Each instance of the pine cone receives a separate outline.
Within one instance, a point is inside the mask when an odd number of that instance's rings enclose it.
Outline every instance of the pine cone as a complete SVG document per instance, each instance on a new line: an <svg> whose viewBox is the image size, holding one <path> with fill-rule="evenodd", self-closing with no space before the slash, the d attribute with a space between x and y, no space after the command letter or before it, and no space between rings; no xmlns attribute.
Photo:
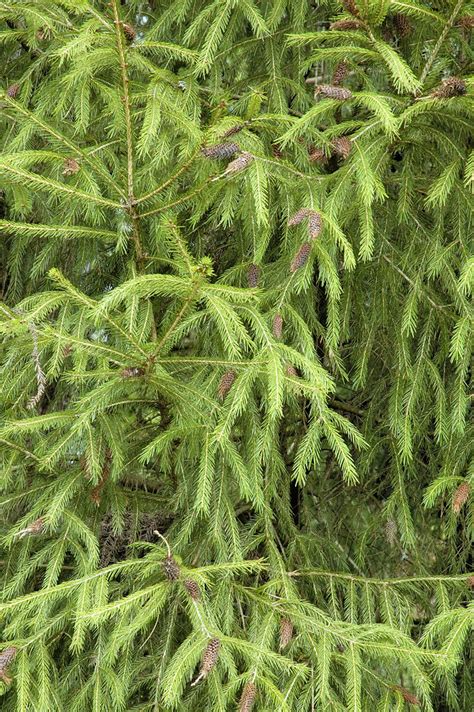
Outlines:
<svg viewBox="0 0 474 712"><path fill-rule="evenodd" d="M301 245L301 246L292 261L290 267L290 273L293 273L305 265L307 261L311 251L311 247L310 243L306 242Z"/></svg>
<svg viewBox="0 0 474 712"><path fill-rule="evenodd" d="M65 176L70 176L76 174L80 170L80 166L78 162L74 159L67 159L64 163L64 169L61 173Z"/></svg>
<svg viewBox="0 0 474 712"><path fill-rule="evenodd" d="M397 34L400 38L404 38L410 35L413 29L411 24L407 17L401 13L397 13L394 17L394 24L395 30Z"/></svg>
<svg viewBox="0 0 474 712"><path fill-rule="evenodd" d="M355 19L343 19L331 23L329 29L332 30L342 31L347 30L356 30L362 27L363 25L359 20Z"/></svg>
<svg viewBox="0 0 474 712"><path fill-rule="evenodd" d="M467 584L470 588L474 588L474 575L471 575L467 580Z"/></svg>
<svg viewBox="0 0 474 712"><path fill-rule="evenodd" d="M172 555L166 557L162 564L165 575L167 579L173 581L179 579L180 575L180 568L178 564Z"/></svg>
<svg viewBox="0 0 474 712"><path fill-rule="evenodd" d="M308 224L308 229L309 235L311 239L316 239L320 234L322 230L323 224L321 214L315 211L312 211L309 217Z"/></svg>
<svg viewBox="0 0 474 712"><path fill-rule="evenodd" d="M218 395L221 401L223 401L230 390L236 378L236 374L232 369L224 373L219 384L218 389Z"/></svg>
<svg viewBox="0 0 474 712"><path fill-rule="evenodd" d="M282 158L283 153L282 152L275 144L272 144L272 153L275 158L278 158L276 159Z"/></svg>
<svg viewBox="0 0 474 712"><path fill-rule="evenodd" d="M400 693L405 701L412 705L420 706L420 701L415 695L405 688L401 686L396 685L392 688Z"/></svg>
<svg viewBox="0 0 474 712"><path fill-rule="evenodd" d="M21 538L26 536L37 535L42 533L44 529L44 519L41 517L34 521L30 524L24 529L18 532L17 536Z"/></svg>
<svg viewBox="0 0 474 712"><path fill-rule="evenodd" d="M274 318L273 320L272 331L275 338L280 339L282 338L283 323L283 319L281 315L282 314L277 313Z"/></svg>
<svg viewBox="0 0 474 712"><path fill-rule="evenodd" d="M131 25L127 23L122 23L122 25L123 31L127 39L131 42L135 40L137 33L134 27Z"/></svg>
<svg viewBox="0 0 474 712"><path fill-rule="evenodd" d="M198 584L194 581L190 579L186 579L184 582L184 586L192 599L196 601L200 599L201 595L200 589Z"/></svg>
<svg viewBox="0 0 474 712"><path fill-rule="evenodd" d="M239 704L239 712L251 712L256 698L256 694L257 690L255 683L249 681L245 686L242 693Z"/></svg>
<svg viewBox="0 0 474 712"><path fill-rule="evenodd" d="M474 15L467 15L460 17L457 22L457 25L465 29L472 29L474 26Z"/></svg>
<svg viewBox="0 0 474 712"><path fill-rule="evenodd" d="M20 90L20 86L18 83L14 83L7 88L6 93L8 97L12 98L16 98Z"/></svg>
<svg viewBox="0 0 474 712"><path fill-rule="evenodd" d="M11 646L2 651L0 654L0 678L5 684L9 684L11 682L11 678L8 677L6 673L8 667L15 657L17 653L17 647Z"/></svg>
<svg viewBox="0 0 474 712"><path fill-rule="evenodd" d="M453 76L447 79L442 82L441 86L431 93L431 96L437 98L452 98L458 96L464 95L466 92L466 85L463 80Z"/></svg>
<svg viewBox="0 0 474 712"><path fill-rule="evenodd" d="M216 638L212 638L209 642L204 652L199 674L192 684L193 687L196 684L207 677L216 664L220 648L220 641Z"/></svg>
<svg viewBox="0 0 474 712"><path fill-rule="evenodd" d="M347 62L343 61L338 64L335 69L333 75L332 80L332 84L337 87L344 79L347 75L349 71L349 66Z"/></svg>
<svg viewBox="0 0 474 712"><path fill-rule="evenodd" d="M323 150L318 148L310 147L309 154L309 160L313 162L322 163L326 163L328 159Z"/></svg>
<svg viewBox="0 0 474 712"><path fill-rule="evenodd" d="M120 373L120 375L124 378L142 377L145 373L145 369L141 367L125 367Z"/></svg>
<svg viewBox="0 0 474 712"><path fill-rule="evenodd" d="M385 532L386 538L390 546L393 547L397 540L397 525L395 520L392 518L386 522L385 528Z"/></svg>
<svg viewBox="0 0 474 712"><path fill-rule="evenodd" d="M227 138L240 132L244 129L245 125L246 124L240 124L242 125L237 125L233 126L228 129L222 134L222 138Z"/></svg>
<svg viewBox="0 0 474 712"><path fill-rule="evenodd" d="M251 288L256 288L258 285L260 273L260 269L258 265L252 263L249 267L247 276L248 282L248 286Z"/></svg>
<svg viewBox="0 0 474 712"><path fill-rule="evenodd" d="M288 226L294 226L299 224L307 217L311 214L311 209L305 208L300 208L294 215L289 218L288 222Z"/></svg>
<svg viewBox="0 0 474 712"><path fill-rule="evenodd" d="M352 143L351 139L346 136L341 136L333 139L331 145L337 155L345 159L350 155L352 147Z"/></svg>
<svg viewBox="0 0 474 712"><path fill-rule="evenodd" d="M468 499L470 492L470 482L466 481L460 484L456 490L453 495L452 502L452 509L455 514L459 514L462 508Z"/></svg>
<svg viewBox="0 0 474 712"><path fill-rule="evenodd" d="M254 159L254 157L251 153L247 152L242 152L238 157L229 163L223 175L228 175L236 173L241 171L247 167Z"/></svg>
<svg viewBox="0 0 474 712"><path fill-rule="evenodd" d="M359 16L359 11L355 2L355 0L341 0L341 3L346 11L355 16Z"/></svg>
<svg viewBox="0 0 474 712"><path fill-rule="evenodd" d="M295 367L291 364L286 364L285 369L285 374L289 377L297 378L299 375Z"/></svg>
<svg viewBox="0 0 474 712"><path fill-rule="evenodd" d="M279 649L282 650L290 643L293 637L293 625L292 621L288 618L283 618L280 622L280 634Z"/></svg>
<svg viewBox="0 0 474 712"><path fill-rule="evenodd" d="M315 87L315 95L319 94L324 97L338 100L343 101L352 98L352 92L349 90L341 87L330 85L319 85Z"/></svg>
<svg viewBox="0 0 474 712"><path fill-rule="evenodd" d="M234 142L226 142L212 145L201 149L201 153L206 157L212 159L227 159L233 156L235 153L240 151L240 148L238 144Z"/></svg>

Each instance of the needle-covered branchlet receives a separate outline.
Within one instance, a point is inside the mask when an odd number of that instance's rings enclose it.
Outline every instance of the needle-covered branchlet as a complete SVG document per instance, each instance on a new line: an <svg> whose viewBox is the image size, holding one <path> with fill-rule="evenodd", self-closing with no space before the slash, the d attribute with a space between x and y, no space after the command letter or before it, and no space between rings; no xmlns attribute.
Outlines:
<svg viewBox="0 0 474 712"><path fill-rule="evenodd" d="M238 712L252 712L253 708L256 698L257 689L255 683L250 681L245 686L243 690L240 698Z"/></svg>
<svg viewBox="0 0 474 712"><path fill-rule="evenodd" d="M251 288L256 288L258 285L260 274L260 270L259 266L255 264L251 264L248 269L247 275L248 285Z"/></svg>
<svg viewBox="0 0 474 712"><path fill-rule="evenodd" d="M193 687L208 676L208 675L215 666L217 662L220 648L220 642L218 638L212 638L207 645L203 655L199 674L192 684Z"/></svg>
<svg viewBox="0 0 474 712"><path fill-rule="evenodd" d="M7 674L8 667L11 663L15 657L18 651L16 647L10 646L3 650L0 654L0 679L6 684L11 684L11 678Z"/></svg>
<svg viewBox="0 0 474 712"><path fill-rule="evenodd" d="M453 495L452 502L452 509L455 514L459 514L462 508L467 501L469 497L470 491L470 484L467 480L458 486Z"/></svg>
<svg viewBox="0 0 474 712"><path fill-rule="evenodd" d="M277 313L274 317L272 325L272 332L274 336L277 340L282 338L283 326L283 319L281 315L282 314Z"/></svg>
<svg viewBox="0 0 474 712"><path fill-rule="evenodd" d="M292 640L294 627L292 621L287 617L280 620L280 630L279 649L282 650L286 648Z"/></svg>
<svg viewBox="0 0 474 712"><path fill-rule="evenodd" d="M456 77L451 77L442 81L440 86L431 93L431 97L445 99L452 98L464 95L467 89L465 81Z"/></svg>
<svg viewBox="0 0 474 712"><path fill-rule="evenodd" d="M27 408L32 409L36 407L40 402L46 390L47 381L46 380L46 376L43 370L40 359L39 351L38 336L35 325L29 321L28 326L33 342L32 359L34 364L37 386L36 394L28 401Z"/></svg>
<svg viewBox="0 0 474 712"><path fill-rule="evenodd" d="M210 159L227 159L231 158L234 154L240 151L240 148L238 144L234 142L225 142L203 147L201 150L202 155Z"/></svg>
<svg viewBox="0 0 474 712"><path fill-rule="evenodd" d="M314 91L315 95L319 95L325 98L329 98L334 99L340 101L344 101L352 98L352 92L348 89L341 87L332 85L322 84L316 86Z"/></svg>
<svg viewBox="0 0 474 712"><path fill-rule="evenodd" d="M230 370L223 374L218 387L218 396L221 401L223 401L233 385L236 378L236 374L234 370Z"/></svg>

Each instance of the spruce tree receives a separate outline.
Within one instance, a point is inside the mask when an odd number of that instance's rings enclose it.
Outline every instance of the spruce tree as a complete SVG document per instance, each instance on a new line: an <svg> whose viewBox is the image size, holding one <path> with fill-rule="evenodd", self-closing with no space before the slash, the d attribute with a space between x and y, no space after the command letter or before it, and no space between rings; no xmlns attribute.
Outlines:
<svg viewBox="0 0 474 712"><path fill-rule="evenodd" d="M472 333L473 53L474 4L461 0L260 0L111 0L12 0L0 4L0 218L0 471L1 497L0 706L6 712L218 711L409 710L468 712L472 707L472 546L473 423L469 415Z"/></svg>

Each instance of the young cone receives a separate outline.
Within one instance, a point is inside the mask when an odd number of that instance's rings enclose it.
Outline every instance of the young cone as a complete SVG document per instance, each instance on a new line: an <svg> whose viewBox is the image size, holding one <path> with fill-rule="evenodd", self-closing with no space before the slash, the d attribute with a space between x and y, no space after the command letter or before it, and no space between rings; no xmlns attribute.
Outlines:
<svg viewBox="0 0 474 712"><path fill-rule="evenodd" d="M44 518L39 518L30 524L24 529L17 533L18 538L22 538L26 536L37 535L42 533L44 529Z"/></svg>
<svg viewBox="0 0 474 712"><path fill-rule="evenodd" d="M165 575L171 581L179 579L180 575L180 568L178 564L172 555L168 555L165 559L162 564Z"/></svg>
<svg viewBox="0 0 474 712"><path fill-rule="evenodd" d="M402 686L395 685L393 689L397 691L402 695L403 699L411 705L420 706L420 700L411 692Z"/></svg>
<svg viewBox="0 0 474 712"><path fill-rule="evenodd" d="M329 98L335 99L341 101L347 100L352 97L352 93L350 90L337 86L330 85L326 85L322 84L315 87L315 95L318 94L324 97Z"/></svg>
<svg viewBox="0 0 474 712"><path fill-rule="evenodd" d="M308 229L309 237L314 240L320 235L322 230L323 224L321 215L316 211L312 211L309 217L308 222Z"/></svg>
<svg viewBox="0 0 474 712"><path fill-rule="evenodd" d="M218 389L218 396L222 402L230 390L235 380L236 376L235 372L232 369L224 373L219 384Z"/></svg>
<svg viewBox="0 0 474 712"><path fill-rule="evenodd" d="M455 514L459 514L462 508L468 499L470 492L470 483L466 481L458 486L453 495L452 504L452 509Z"/></svg>
<svg viewBox="0 0 474 712"><path fill-rule="evenodd" d="M122 25L123 31L128 41L133 42L136 37L137 33L134 27L131 25L127 23L122 23Z"/></svg>
<svg viewBox="0 0 474 712"><path fill-rule="evenodd" d="M401 13L397 13L394 17L394 26L397 34L400 38L404 38L410 35L413 29L411 24L406 16Z"/></svg>
<svg viewBox="0 0 474 712"><path fill-rule="evenodd" d="M345 159L350 155L352 148L352 143L351 139L346 136L342 136L332 139L331 145L335 153L339 156Z"/></svg>
<svg viewBox="0 0 474 712"><path fill-rule="evenodd" d="M332 81L332 85L336 86L340 85L347 75L349 71L349 65L344 61L338 64L335 69L333 74Z"/></svg>
<svg viewBox="0 0 474 712"><path fill-rule="evenodd" d="M227 159L232 157L236 153L241 150L238 144L234 142L228 142L226 143L221 143L212 145L201 149L201 153L206 157L212 159Z"/></svg>
<svg viewBox="0 0 474 712"><path fill-rule="evenodd" d="M289 377L297 378L299 374L298 373L295 367L291 364L286 364L285 369L285 374Z"/></svg>
<svg viewBox="0 0 474 712"><path fill-rule="evenodd" d="M20 90L20 84L16 83L9 86L6 91L7 96L11 98L16 98Z"/></svg>
<svg viewBox="0 0 474 712"><path fill-rule="evenodd" d="M320 163L326 163L328 159L326 155L322 149L311 147L309 151L309 160L313 162Z"/></svg>
<svg viewBox="0 0 474 712"><path fill-rule="evenodd" d="M273 320L272 331L275 338L280 339L281 339L282 335L283 325L283 319L281 315L282 314L277 313L274 318Z"/></svg>
<svg viewBox="0 0 474 712"><path fill-rule="evenodd" d="M466 92L466 84L463 80L456 77L450 77L442 82L441 86L432 92L431 96L437 98L451 98L464 95Z"/></svg>
<svg viewBox="0 0 474 712"><path fill-rule="evenodd" d="M255 264L250 264L247 275L248 283L249 288L256 288L258 285L260 273L260 270L259 266Z"/></svg>
<svg viewBox="0 0 474 712"><path fill-rule="evenodd" d="M17 653L17 648L13 646L9 646L0 653L0 678L5 684L9 684L12 680L7 675L7 669L9 665L13 660Z"/></svg>
<svg viewBox="0 0 474 712"><path fill-rule="evenodd" d="M229 175L243 170L254 160L254 156L248 152L242 152L238 157L229 163L223 175Z"/></svg>
<svg viewBox="0 0 474 712"><path fill-rule="evenodd" d="M64 163L64 168L62 172L63 176L70 176L76 174L80 170L80 166L78 162L74 159L69 158Z"/></svg>
<svg viewBox="0 0 474 712"><path fill-rule="evenodd" d="M237 125L233 126L228 129L222 134L222 138L226 138L236 134L240 132L244 129L245 125L246 124L240 124L242 125Z"/></svg>
<svg viewBox="0 0 474 712"><path fill-rule="evenodd" d="M207 677L216 664L218 658L220 647L220 641L216 638L212 638L209 642L204 652L199 674L192 684L193 687L196 684Z"/></svg>
<svg viewBox="0 0 474 712"><path fill-rule="evenodd" d="M332 30L342 31L347 30L354 30L358 29L363 26L359 20L355 19L342 19L331 23L329 29Z"/></svg>
<svg viewBox="0 0 474 712"><path fill-rule="evenodd" d="M184 586L189 595L192 599L196 601L200 599L201 595L200 589L198 584L194 581L190 579L186 579L184 582Z"/></svg>
<svg viewBox="0 0 474 712"><path fill-rule="evenodd" d="M341 0L341 3L346 11L350 13L355 16L359 16L359 11L355 2L355 0Z"/></svg>
<svg viewBox="0 0 474 712"><path fill-rule="evenodd" d="M294 273L305 265L307 261L311 251L311 247L310 243L306 242L301 245L301 246L296 254L293 259L290 266L290 273Z"/></svg>
<svg viewBox="0 0 474 712"><path fill-rule="evenodd" d="M255 683L249 681L245 686L242 693L239 703L239 712L251 712L253 708L255 702L257 689Z"/></svg>
<svg viewBox="0 0 474 712"><path fill-rule="evenodd" d="M301 208L293 215L289 218L288 222L288 226L294 226L299 224L310 214L311 210L307 208Z"/></svg>
<svg viewBox="0 0 474 712"><path fill-rule="evenodd" d="M280 622L280 632L279 649L282 650L290 643L293 637L293 625L292 621L288 618L283 618Z"/></svg>

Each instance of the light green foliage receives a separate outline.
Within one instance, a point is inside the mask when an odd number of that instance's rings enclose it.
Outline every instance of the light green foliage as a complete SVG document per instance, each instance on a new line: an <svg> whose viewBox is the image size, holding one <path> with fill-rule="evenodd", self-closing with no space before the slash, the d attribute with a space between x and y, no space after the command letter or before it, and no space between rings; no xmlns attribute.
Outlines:
<svg viewBox="0 0 474 712"><path fill-rule="evenodd" d="M473 434L469 413L472 334L472 54L467 16L474 16L472 2L254 0L137 2L16 0L0 4L0 188L0 457L1 557L0 648L17 647L0 688L2 712L236 710L243 691L257 687L253 711L384 710L469 711L473 700L468 641L473 619L468 558L472 539ZM206 645L219 640L217 660L195 686ZM280 640L281 621L294 627L290 642ZM460 82L450 95L443 81L455 76Z"/></svg>

